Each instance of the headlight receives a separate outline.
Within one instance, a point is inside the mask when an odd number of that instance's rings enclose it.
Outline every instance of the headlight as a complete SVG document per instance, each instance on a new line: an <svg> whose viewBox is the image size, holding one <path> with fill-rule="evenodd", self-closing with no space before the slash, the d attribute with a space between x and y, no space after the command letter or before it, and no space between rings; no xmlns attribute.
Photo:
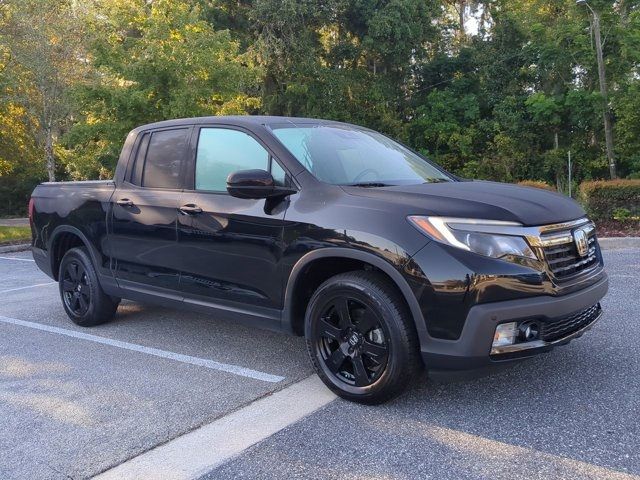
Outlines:
<svg viewBox="0 0 640 480"><path fill-rule="evenodd" d="M409 216L408 220L423 233L435 240L458 248L494 258L501 258L507 256L514 256L537 259L536 255L523 237L515 235L504 235L487 233L491 226L498 227L522 227L517 223L486 220L417 216Z"/></svg>

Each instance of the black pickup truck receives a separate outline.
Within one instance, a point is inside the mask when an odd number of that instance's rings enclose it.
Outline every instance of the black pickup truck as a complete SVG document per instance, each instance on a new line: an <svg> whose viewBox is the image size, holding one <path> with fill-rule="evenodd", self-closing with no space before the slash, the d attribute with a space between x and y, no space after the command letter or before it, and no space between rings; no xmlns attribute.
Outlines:
<svg viewBox="0 0 640 480"><path fill-rule="evenodd" d="M211 313L213 318L224 318L305 336L312 364L327 386L347 399L376 404L397 395L423 366L432 371L477 369L529 357L579 337L601 317L600 301L609 287L593 224L579 205L560 194L507 184L459 179L408 148L376 132L348 124L312 119L246 116L181 119L142 126L130 132L124 144L113 181L43 183L34 190L30 204L34 259L42 270L58 282L63 306L72 321L86 327L112 319L122 298Z"/></svg>

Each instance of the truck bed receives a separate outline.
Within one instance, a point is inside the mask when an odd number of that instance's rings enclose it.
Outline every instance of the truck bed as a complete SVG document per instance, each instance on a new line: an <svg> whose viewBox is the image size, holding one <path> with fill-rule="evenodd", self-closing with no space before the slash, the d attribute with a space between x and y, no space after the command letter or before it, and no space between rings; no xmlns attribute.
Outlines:
<svg viewBox="0 0 640 480"><path fill-rule="evenodd" d="M40 190L40 187L47 188L54 187L52 188L63 187L65 188L70 186L75 187L83 188L96 187L100 188L105 187L110 187L115 188L115 184L114 180L89 180L85 181L72 181L50 182L44 182L38 185L35 190L34 194Z"/></svg>
<svg viewBox="0 0 640 480"><path fill-rule="evenodd" d="M71 228L91 239L93 245L99 245L107 230L107 217L110 210L110 201L116 186L114 180L101 180L97 181L47 182L38 185L32 195L32 247L46 251L49 246L49 240L56 229L61 228Z"/></svg>

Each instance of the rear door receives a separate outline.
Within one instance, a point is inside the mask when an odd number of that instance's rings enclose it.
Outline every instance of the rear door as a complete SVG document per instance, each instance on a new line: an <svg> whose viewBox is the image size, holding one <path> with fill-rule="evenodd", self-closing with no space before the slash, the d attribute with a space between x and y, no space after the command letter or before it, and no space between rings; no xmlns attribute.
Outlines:
<svg viewBox="0 0 640 480"><path fill-rule="evenodd" d="M240 199L230 196L226 190L226 179L230 172L247 169L270 170L277 181L283 184L291 180L266 146L250 132L236 127L206 126L194 128L191 142L195 160L191 162L181 202L182 213L178 215L178 231L182 269L180 284L186 302L209 304L226 308L256 311L263 317L278 317L281 306L282 288L278 268L282 253L283 226L287 200L272 205L263 200Z"/></svg>
<svg viewBox="0 0 640 480"><path fill-rule="evenodd" d="M113 196L111 231L109 238L109 253L114 261L115 275L121 287L164 294L170 296L179 296L178 289L180 269L177 248L177 210L182 192L185 170L185 159L191 127L176 127L149 131L139 135L133 151L134 158L130 160L125 180L116 190Z"/></svg>

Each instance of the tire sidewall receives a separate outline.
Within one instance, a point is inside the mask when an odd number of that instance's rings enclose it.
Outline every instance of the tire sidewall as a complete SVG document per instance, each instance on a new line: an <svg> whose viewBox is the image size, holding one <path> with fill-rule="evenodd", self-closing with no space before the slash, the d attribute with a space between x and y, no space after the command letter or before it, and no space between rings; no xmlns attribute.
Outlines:
<svg viewBox="0 0 640 480"><path fill-rule="evenodd" d="M73 322L79 325L83 326L94 325L96 316L97 300L102 292L100 290L96 273L87 252L83 249L79 248L73 248L66 253L61 262L59 270L59 290L62 303L66 313ZM90 292L89 307L83 316L78 315L69 309L64 299L63 284L63 273L66 269L67 265L73 261L81 263L86 273Z"/></svg>
<svg viewBox="0 0 640 480"><path fill-rule="evenodd" d="M403 378L402 371L408 363L408 357L406 347L406 339L401 335L402 330L397 312L392 309L385 299L365 284L353 279L330 279L318 288L310 300L305 317L305 334L308 351L317 373L326 385L337 394L343 397L363 402L373 400L387 390L399 388L396 383L399 378ZM388 347L389 351L387 365L381 376L371 385L364 387L356 387L341 380L329 371L317 346L317 339L313 333L315 324L319 319L325 305L329 300L342 294L349 294L361 300L370 308L374 308L383 323L382 327L388 339Z"/></svg>

